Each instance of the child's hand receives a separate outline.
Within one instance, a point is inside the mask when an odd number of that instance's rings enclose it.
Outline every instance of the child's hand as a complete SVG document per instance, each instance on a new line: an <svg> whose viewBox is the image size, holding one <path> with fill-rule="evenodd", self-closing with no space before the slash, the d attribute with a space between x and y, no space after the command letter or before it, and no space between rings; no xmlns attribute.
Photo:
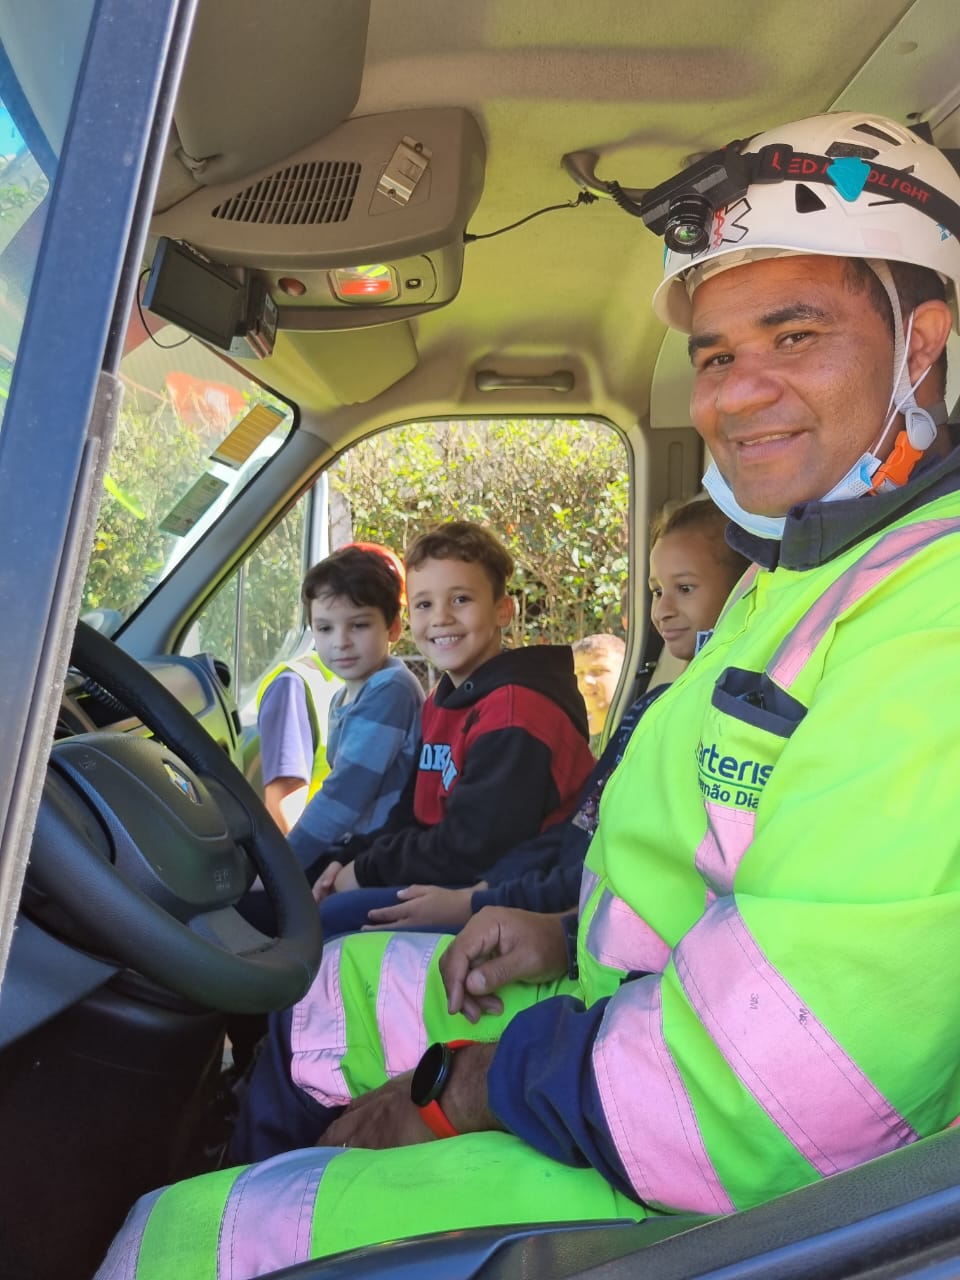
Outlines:
<svg viewBox="0 0 960 1280"><path fill-rule="evenodd" d="M334 887L334 891L338 893L346 892L360 888L354 869L354 864L351 862L341 868L336 876Z"/></svg>
<svg viewBox="0 0 960 1280"><path fill-rule="evenodd" d="M313 898L319 904L334 891L336 878L343 869L343 864L337 861L332 861L316 881L313 887Z"/></svg>
<svg viewBox="0 0 960 1280"><path fill-rule="evenodd" d="M378 929L399 926L462 926L470 918L472 893L478 888L487 887L483 884L459 889L450 889L437 886L414 885L397 892L398 905L374 909L367 913L370 924L363 926L364 930Z"/></svg>

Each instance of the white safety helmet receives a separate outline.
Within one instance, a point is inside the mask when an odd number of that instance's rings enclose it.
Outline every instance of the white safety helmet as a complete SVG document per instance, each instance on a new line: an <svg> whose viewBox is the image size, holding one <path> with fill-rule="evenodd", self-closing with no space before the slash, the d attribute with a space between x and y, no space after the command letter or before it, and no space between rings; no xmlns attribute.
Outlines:
<svg viewBox="0 0 960 1280"><path fill-rule="evenodd" d="M935 270L943 280L957 330L960 283L960 177L945 154L903 126L885 118L858 112L840 112L807 118L764 132L711 158L728 156L735 181L724 186L704 160L657 189L643 200L644 220L661 234L672 219L674 235L667 234L663 281L652 298L655 313L670 327L689 333L692 295L700 283L721 271L759 258L806 254L904 262ZM698 199L700 204L700 243L692 254L670 245L696 240ZM693 212L690 226L684 225L684 209Z"/></svg>

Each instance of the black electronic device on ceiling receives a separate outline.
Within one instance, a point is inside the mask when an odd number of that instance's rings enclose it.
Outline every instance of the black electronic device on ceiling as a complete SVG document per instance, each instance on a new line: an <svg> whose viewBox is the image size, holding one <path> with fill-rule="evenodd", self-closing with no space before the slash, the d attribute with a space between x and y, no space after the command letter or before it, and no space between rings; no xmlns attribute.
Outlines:
<svg viewBox="0 0 960 1280"><path fill-rule="evenodd" d="M144 292L143 306L191 334L240 358L259 358L271 355L277 328L277 307L262 283L243 270L236 274L228 267L211 261L182 242L166 237L160 237Z"/></svg>

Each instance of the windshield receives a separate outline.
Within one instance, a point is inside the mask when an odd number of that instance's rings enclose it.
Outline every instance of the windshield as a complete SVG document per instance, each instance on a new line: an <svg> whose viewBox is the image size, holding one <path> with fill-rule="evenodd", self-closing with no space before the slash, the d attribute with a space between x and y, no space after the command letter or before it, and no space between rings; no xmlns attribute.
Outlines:
<svg viewBox="0 0 960 1280"><path fill-rule="evenodd" d="M5 43L0 49L0 428L5 413L12 374L31 286L38 257L50 185L56 169L56 159L50 143L20 85L9 45ZM19 68L30 77L35 69L27 62ZM14 40L14 52L26 56ZM48 129L59 122L47 121Z"/></svg>
<svg viewBox="0 0 960 1280"><path fill-rule="evenodd" d="M120 370L124 395L83 596L84 617L99 629L111 635L169 573L214 522L236 494L279 448L293 425L293 409L200 342L172 325L157 326L150 316L148 330L138 311L132 321Z"/></svg>

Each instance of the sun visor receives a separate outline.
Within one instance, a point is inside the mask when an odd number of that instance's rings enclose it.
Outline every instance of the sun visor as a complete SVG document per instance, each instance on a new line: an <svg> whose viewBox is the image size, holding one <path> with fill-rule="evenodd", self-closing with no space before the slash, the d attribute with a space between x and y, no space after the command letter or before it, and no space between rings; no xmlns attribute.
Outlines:
<svg viewBox="0 0 960 1280"><path fill-rule="evenodd" d="M354 110L361 86L369 13L369 0L283 0L282 5L255 0L199 0L174 111L174 121L180 145L178 159L197 182L207 185L240 179L337 127Z"/></svg>
<svg viewBox="0 0 960 1280"><path fill-rule="evenodd" d="M393 112L350 119L321 140L243 180L204 188L152 219L151 233L186 242L214 262L260 277L279 309L279 328L306 330L353 328L411 317L449 302L458 292L462 274L464 230L483 190L485 143L475 118L458 107Z"/></svg>

